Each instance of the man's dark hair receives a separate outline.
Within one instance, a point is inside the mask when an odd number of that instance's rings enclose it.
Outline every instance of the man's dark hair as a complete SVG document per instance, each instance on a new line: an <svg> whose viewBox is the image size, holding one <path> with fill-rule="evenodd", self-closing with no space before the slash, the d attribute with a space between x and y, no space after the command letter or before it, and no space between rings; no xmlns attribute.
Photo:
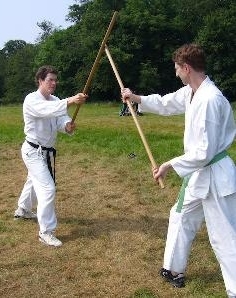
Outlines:
<svg viewBox="0 0 236 298"><path fill-rule="evenodd" d="M46 76L50 73L57 75L58 75L58 71L52 66L48 65L43 65L45 66L41 66L38 70L35 76L35 81L38 86L38 83L39 79L44 80L45 80Z"/></svg>
<svg viewBox="0 0 236 298"><path fill-rule="evenodd" d="M206 64L206 60L205 55L203 48L199 45L192 43L190 44L186 44L177 49L173 54L172 59L173 61L181 66L185 63L189 65L196 71L205 71Z"/></svg>

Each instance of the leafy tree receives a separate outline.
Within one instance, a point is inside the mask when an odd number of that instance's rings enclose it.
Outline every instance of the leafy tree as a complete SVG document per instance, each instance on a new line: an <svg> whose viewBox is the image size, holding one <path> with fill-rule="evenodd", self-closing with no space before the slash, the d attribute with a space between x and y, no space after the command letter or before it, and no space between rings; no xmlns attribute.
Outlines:
<svg viewBox="0 0 236 298"><path fill-rule="evenodd" d="M85 83L95 59L106 31L109 24L114 11L113 9L114 5L113 1L103 1L99 0L97 1L93 1L88 7L86 13L81 21L80 26L80 37L83 41L81 52L82 66L77 76L78 80ZM111 81L111 75L113 79L112 71L107 59L103 59L105 58L105 52L100 62L96 74L93 79L90 90L90 100L93 100L93 98L100 99L112 100L113 92L114 88L115 80ZM111 34L109 41L112 37Z"/></svg>
<svg viewBox="0 0 236 298"><path fill-rule="evenodd" d="M48 37L44 42L39 45L39 50L35 59L35 67L37 68L44 64L53 64L59 71L59 77L60 83L57 89L57 94L61 97L67 96L72 93L82 91L88 77L96 56L107 25L111 19L107 20L106 26L102 25L103 32L94 29L89 32L86 27L82 27L82 23L70 27L64 30L61 30ZM102 63L104 56L93 79L89 93L91 102L95 97L104 99L103 94L107 99L109 96L108 94L110 86L109 82L111 77L113 78L112 70L106 58L105 64ZM114 85L117 85L115 81L114 79ZM105 65L106 70L103 69Z"/></svg>
<svg viewBox="0 0 236 298"><path fill-rule="evenodd" d="M22 103L23 99L27 93L35 89L34 78L33 65L34 61L34 57L37 50L36 46L30 44L26 44L24 48L18 50L7 59L6 66L6 70L5 89L6 91L3 98L3 103Z"/></svg>
<svg viewBox="0 0 236 298"><path fill-rule="evenodd" d="M236 70L234 66L235 64L236 33L236 4L231 4L228 9L223 8L217 9L214 13L207 15L204 19L204 25L198 33L197 41L203 45L207 53L208 59L208 68L209 74L213 77L215 81L223 91L230 100L236 100L236 94L235 92L236 88Z"/></svg>
<svg viewBox="0 0 236 298"><path fill-rule="evenodd" d="M69 6L69 12L66 18L66 20L70 21L71 22L77 24L81 21L83 16L86 12L87 9L90 4L91 0L80 0L78 1L74 0L79 3L78 4L74 4Z"/></svg>
<svg viewBox="0 0 236 298"><path fill-rule="evenodd" d="M68 20L72 22L77 24L81 21L83 17L87 12L88 8L90 11L90 6L93 6L92 10L94 11L94 7L95 5L98 9L97 11L101 12L100 8L105 6L109 6L111 10L115 10L117 11L121 9L125 1L126 0L103 0L99 1L87 0L75 0L76 4L69 6L69 12L66 18L66 20Z"/></svg>
<svg viewBox="0 0 236 298"><path fill-rule="evenodd" d="M196 36L198 32L198 31L202 26L204 17L214 11L227 2L229 1L227 0L197 0L199 1L191 0L186 0L184 1L180 0L176 0L176 19L180 23L181 23L184 29L186 29L181 32L183 36L184 35L186 42L192 41Z"/></svg>
<svg viewBox="0 0 236 298"><path fill-rule="evenodd" d="M59 84L57 90L58 95L62 97L67 96L72 93L78 92L82 85L78 81L76 77L81 67L81 55L82 41L79 37L78 25L76 25L60 31L54 32L54 34L48 37L44 42L39 45L38 52L35 58L35 71L39 67L45 64L50 64L54 66L59 72Z"/></svg>
<svg viewBox="0 0 236 298"><path fill-rule="evenodd" d="M2 48L2 53L7 57L9 57L13 55L19 50L20 50L25 47L27 43L25 41L21 40L11 40L7 42L6 42L3 49Z"/></svg>
<svg viewBox="0 0 236 298"><path fill-rule="evenodd" d="M24 93L32 89L32 78L37 68L43 64L53 64L59 71L60 84L57 91L59 96L63 97L78 91L82 91L94 62L109 23L115 10L119 11L118 18L107 43L110 51L124 84L139 93L157 92L162 94L175 90L182 85L180 81L176 80L171 57L174 50L182 44L195 41L201 43L206 49L209 59L209 73L230 99L236 99L236 83L234 50L235 46L236 15L235 0L188 0L184 1L178 0L75 0L75 4L70 6L67 20L75 24L66 29L55 28L51 22L44 21L38 25L43 31L39 37L35 46L27 44L22 40L9 41L0 53L0 97L4 98L5 102L18 101ZM108 60L104 52L91 84L89 92L90 100L120 100L120 89Z"/></svg>
<svg viewBox="0 0 236 298"><path fill-rule="evenodd" d="M150 1L134 0L127 0L123 8L120 12L119 27L119 39L116 33L116 40L119 40L119 47L126 53L130 55L130 59L126 62L124 66L128 84L139 93L145 93L153 91L164 93L176 88L177 83L174 79L173 63L171 61L171 57L173 50L183 41L181 33L183 29L182 24L177 24L176 19L176 9L174 1L148 0ZM155 71L159 72L154 75Z"/></svg>
<svg viewBox="0 0 236 298"><path fill-rule="evenodd" d="M0 101L2 102L1 98L3 97L4 93L4 88L5 90L4 86L5 74L6 61L6 57L3 52L4 51L0 51L0 70L1 68L0 77Z"/></svg>
<svg viewBox="0 0 236 298"><path fill-rule="evenodd" d="M42 31L39 35L36 40L36 42L40 42L39 43L44 41L51 35L56 32L60 30L60 27L55 27L52 22L44 20L45 21L39 22L41 23L37 22L37 25Z"/></svg>

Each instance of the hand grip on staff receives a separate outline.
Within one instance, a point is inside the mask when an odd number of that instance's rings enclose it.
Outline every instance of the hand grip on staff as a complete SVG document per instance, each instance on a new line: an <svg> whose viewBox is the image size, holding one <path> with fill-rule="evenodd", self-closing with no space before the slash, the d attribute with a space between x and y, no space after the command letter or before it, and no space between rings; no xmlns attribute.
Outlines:
<svg viewBox="0 0 236 298"><path fill-rule="evenodd" d="M140 126L137 118L133 108L129 100L127 100L127 104L137 128L143 143L149 158L153 168L157 168L157 165L154 159L147 142L145 137ZM121 79L117 69L112 58L108 48L106 44L105 46L105 51L113 70L120 87L122 90L124 87L124 86ZM164 184L162 179L160 176L158 179L158 182L161 188L164 188Z"/></svg>
<svg viewBox="0 0 236 298"><path fill-rule="evenodd" d="M116 10L113 15L108 28L104 37L97 55L93 65L86 83L84 87L83 92L85 94L87 94L92 78L96 70L102 55L106 43L109 37L116 20L118 12ZM72 124L75 120L81 105L79 104L78 104L72 118Z"/></svg>

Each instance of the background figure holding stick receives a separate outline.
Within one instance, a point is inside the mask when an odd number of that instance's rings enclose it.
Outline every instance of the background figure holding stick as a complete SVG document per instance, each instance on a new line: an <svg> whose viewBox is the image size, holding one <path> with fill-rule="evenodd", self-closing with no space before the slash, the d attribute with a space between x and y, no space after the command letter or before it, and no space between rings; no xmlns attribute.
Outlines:
<svg viewBox="0 0 236 298"><path fill-rule="evenodd" d="M169 115L185 113L184 154L163 163L160 167L153 170L154 179L164 178L169 170L175 170L178 175L185 178L176 203L172 208L170 212L169 224L163 266L160 272L161 276L175 287L181 287L185 285L184 275L192 242L204 219L206 223L209 239L220 265L228 297L236 297L236 170L235 164L228 155L226 151L231 145L235 138L236 128L232 110L228 101L205 73L205 55L203 49L197 44L188 44L177 49L173 55L173 60L176 74L185 86L175 92L162 96L155 94L144 96L135 95L127 88L123 88L122 95L124 100L136 101L140 104L143 111L164 115Z"/></svg>
<svg viewBox="0 0 236 298"><path fill-rule="evenodd" d="M55 212L55 170L53 175L50 159L53 152L55 162L55 151L54 146L56 141L57 131L70 134L75 130L75 125L67 113L68 106L75 104L83 104L88 96L80 92L74 96L61 100L53 94L56 88L57 82L57 71L51 66L41 66L37 72L35 78L38 86L38 90L27 95L23 103L24 130L26 137L21 150L23 160L29 172L18 202L18 208L14 213L15 218L38 219L39 227L39 240L48 245L55 246L59 246L63 243L53 235L57 225L57 220ZM37 215L32 212L32 207L37 200Z"/></svg>

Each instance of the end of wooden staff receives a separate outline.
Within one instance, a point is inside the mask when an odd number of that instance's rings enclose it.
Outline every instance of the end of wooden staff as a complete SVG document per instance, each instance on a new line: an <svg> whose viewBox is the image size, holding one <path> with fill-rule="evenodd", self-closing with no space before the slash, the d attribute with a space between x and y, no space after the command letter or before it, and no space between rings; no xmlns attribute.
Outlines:
<svg viewBox="0 0 236 298"><path fill-rule="evenodd" d="M165 187L163 181L163 180L160 176L158 179L159 187L160 185L161 189L164 189Z"/></svg>
<svg viewBox="0 0 236 298"><path fill-rule="evenodd" d="M163 189L165 188L163 180L162 176L161 178L160 176L157 180L158 183L162 190ZM157 166L153 158L152 161L153 169L157 168Z"/></svg>
<svg viewBox="0 0 236 298"><path fill-rule="evenodd" d="M158 168L158 167L154 159L153 160L153 156L152 156L150 151L148 151L150 159L152 166L153 171L154 169ZM161 178L160 176L157 180L158 183L161 188L162 189L164 189L165 188L163 180L162 176Z"/></svg>

